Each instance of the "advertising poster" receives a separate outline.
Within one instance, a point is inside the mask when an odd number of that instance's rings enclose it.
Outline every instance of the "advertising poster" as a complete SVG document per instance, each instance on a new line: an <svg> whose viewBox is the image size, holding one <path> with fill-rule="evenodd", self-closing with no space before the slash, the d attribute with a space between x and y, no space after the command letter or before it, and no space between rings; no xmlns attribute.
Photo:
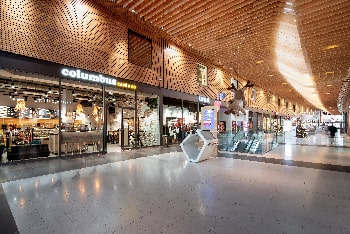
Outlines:
<svg viewBox="0 0 350 234"><path fill-rule="evenodd" d="M213 109L209 110L204 110L203 115L203 130L213 130L214 128L215 123L214 122L214 114L215 114Z"/></svg>
<svg viewBox="0 0 350 234"><path fill-rule="evenodd" d="M232 121L232 131L235 132L236 132L237 128L236 123L236 121Z"/></svg>
<svg viewBox="0 0 350 234"><path fill-rule="evenodd" d="M219 133L225 133L226 131L226 121L220 121L219 123L219 127L218 130L219 128Z"/></svg>

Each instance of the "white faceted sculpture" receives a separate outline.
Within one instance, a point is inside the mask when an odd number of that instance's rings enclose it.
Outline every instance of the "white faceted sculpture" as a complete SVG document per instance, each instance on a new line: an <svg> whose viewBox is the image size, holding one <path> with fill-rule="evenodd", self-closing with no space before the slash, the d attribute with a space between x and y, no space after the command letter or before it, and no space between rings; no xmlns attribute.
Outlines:
<svg viewBox="0 0 350 234"><path fill-rule="evenodd" d="M217 140L210 131L206 130L197 130L196 134L192 134L188 135L180 145L183 151L188 158L190 162L199 162L208 159L212 156L213 156L213 151L217 149Z"/></svg>

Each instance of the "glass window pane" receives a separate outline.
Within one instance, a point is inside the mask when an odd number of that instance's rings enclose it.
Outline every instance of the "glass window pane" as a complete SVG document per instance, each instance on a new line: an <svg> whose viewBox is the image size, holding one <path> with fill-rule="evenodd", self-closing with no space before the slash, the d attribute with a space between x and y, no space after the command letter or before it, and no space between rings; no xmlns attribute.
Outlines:
<svg viewBox="0 0 350 234"><path fill-rule="evenodd" d="M103 150L103 137L104 115L102 92L102 87L99 85L90 84L67 80L62 80L61 85L61 137L61 155L99 152Z"/></svg>

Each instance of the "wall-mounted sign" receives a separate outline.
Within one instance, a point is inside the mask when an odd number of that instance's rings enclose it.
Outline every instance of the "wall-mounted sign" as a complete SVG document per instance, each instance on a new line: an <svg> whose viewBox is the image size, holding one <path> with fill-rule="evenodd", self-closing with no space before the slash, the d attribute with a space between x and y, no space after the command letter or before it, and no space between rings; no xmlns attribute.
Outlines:
<svg viewBox="0 0 350 234"><path fill-rule="evenodd" d="M220 93L219 96L219 100L223 100L226 96L226 94L224 93Z"/></svg>
<svg viewBox="0 0 350 234"><path fill-rule="evenodd" d="M208 86L208 80L207 76L208 76L207 68L206 66L201 64L197 64L197 82L199 85Z"/></svg>
<svg viewBox="0 0 350 234"><path fill-rule="evenodd" d="M130 84L126 82L117 82L116 86L119 88L124 88L134 90L138 89L137 88L137 86L133 84Z"/></svg>
<svg viewBox="0 0 350 234"><path fill-rule="evenodd" d="M214 106L218 107L218 111L219 110L221 105L221 101L215 101L214 104Z"/></svg>
<svg viewBox="0 0 350 234"><path fill-rule="evenodd" d="M94 74L89 72L78 70L80 69L74 69L64 68L61 70L61 74L65 77L84 80L89 81L96 82L96 83L112 85L117 85L117 80L113 78L103 76L102 74Z"/></svg>
<svg viewBox="0 0 350 234"><path fill-rule="evenodd" d="M201 103L210 103L210 99L208 97L198 96L198 101Z"/></svg>

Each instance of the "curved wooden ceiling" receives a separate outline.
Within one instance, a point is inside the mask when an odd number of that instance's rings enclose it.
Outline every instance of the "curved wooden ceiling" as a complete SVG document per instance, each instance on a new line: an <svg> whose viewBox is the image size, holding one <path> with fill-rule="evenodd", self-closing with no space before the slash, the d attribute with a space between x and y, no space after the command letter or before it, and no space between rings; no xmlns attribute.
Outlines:
<svg viewBox="0 0 350 234"><path fill-rule="evenodd" d="M171 38L175 38L196 50L206 57L212 59L214 63L226 70L231 71L234 76L250 81L266 90L289 100L297 102L305 106L313 106L318 109L322 106L325 110L334 114L338 114L338 96L342 91L341 87L350 65L350 1L344 0L205 0L96 0L101 4L120 16L127 17L135 16L139 19L161 30ZM301 53L296 53L286 57L284 62L298 70L299 63L294 60L296 56L303 56L303 60L313 82L304 86L314 86L315 91L299 89L293 82L304 82L304 77L294 77L294 81L288 81L286 76L276 64L276 58L279 51L276 51L277 38L289 33L279 31L281 23L295 24L296 34L287 35L286 43L292 38L301 41L297 43L291 42L297 47L290 49L287 43L281 47L284 53L300 49ZM322 105L317 105L310 96L311 92L318 95ZM341 93L346 98L349 93Z"/></svg>

